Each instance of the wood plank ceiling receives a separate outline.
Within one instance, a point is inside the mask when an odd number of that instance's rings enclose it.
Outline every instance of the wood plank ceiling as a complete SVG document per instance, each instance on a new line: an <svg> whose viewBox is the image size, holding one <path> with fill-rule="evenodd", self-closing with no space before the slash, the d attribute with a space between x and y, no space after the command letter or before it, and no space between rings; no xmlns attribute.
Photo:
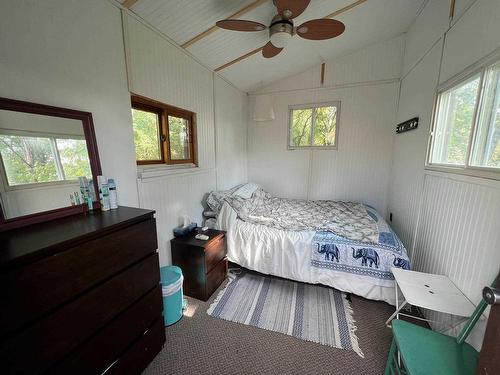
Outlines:
<svg viewBox="0 0 500 375"><path fill-rule="evenodd" d="M335 18L345 23L346 31L339 37L324 41L311 41L294 36L283 51L277 56L271 59L264 59L259 51L269 40L268 31L248 33L237 32L219 29L214 25L217 20L228 18L239 18L260 22L267 25L277 12L271 0L122 0L123 5L184 48L206 65L219 73L243 91L251 91L272 82L298 73L331 58L346 54L374 43L384 41L404 32L408 29L425 0L312 0L305 12L294 20L296 25L315 18Z"/></svg>

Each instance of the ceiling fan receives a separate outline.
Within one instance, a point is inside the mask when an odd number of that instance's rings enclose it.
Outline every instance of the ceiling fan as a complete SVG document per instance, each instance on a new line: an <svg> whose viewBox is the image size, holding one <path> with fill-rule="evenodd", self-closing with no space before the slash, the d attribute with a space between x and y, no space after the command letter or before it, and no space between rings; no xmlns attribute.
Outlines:
<svg viewBox="0 0 500 375"><path fill-rule="evenodd" d="M345 30L345 26L342 22L335 20L326 18L309 20L297 27L294 27L293 19L303 13L309 4L311 0L272 0L277 9L277 15L274 16L268 27L261 23L253 21L236 19L227 19L216 22L217 26L224 29L236 31L251 32L263 31L269 28L269 34L270 40L262 49L262 55L266 58L271 58L279 54L291 38L295 34L305 39L314 40L323 40L333 38L342 34Z"/></svg>

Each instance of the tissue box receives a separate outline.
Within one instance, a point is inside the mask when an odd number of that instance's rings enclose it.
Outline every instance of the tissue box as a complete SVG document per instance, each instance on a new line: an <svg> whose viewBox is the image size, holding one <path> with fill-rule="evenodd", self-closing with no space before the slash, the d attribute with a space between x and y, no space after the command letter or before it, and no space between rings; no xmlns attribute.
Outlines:
<svg viewBox="0 0 500 375"><path fill-rule="evenodd" d="M173 233L175 237L183 237L189 234L197 227L197 223L194 223L194 222L186 226L180 226L173 229Z"/></svg>

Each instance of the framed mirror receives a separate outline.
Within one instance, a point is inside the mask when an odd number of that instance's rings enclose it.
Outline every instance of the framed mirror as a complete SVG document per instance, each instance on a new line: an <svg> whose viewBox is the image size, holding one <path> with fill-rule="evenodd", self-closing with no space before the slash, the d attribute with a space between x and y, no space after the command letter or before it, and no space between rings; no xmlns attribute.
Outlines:
<svg viewBox="0 0 500 375"><path fill-rule="evenodd" d="M101 174L101 170L91 113L4 98L0 98L0 231L85 212L88 207L80 196L80 181L89 181L89 195L93 197L93 208L98 206L97 176Z"/></svg>

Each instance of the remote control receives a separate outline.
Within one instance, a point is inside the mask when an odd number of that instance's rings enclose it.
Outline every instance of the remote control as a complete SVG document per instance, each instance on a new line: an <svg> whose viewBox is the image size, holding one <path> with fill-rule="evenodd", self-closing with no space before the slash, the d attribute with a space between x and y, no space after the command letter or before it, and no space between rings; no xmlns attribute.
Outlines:
<svg viewBox="0 0 500 375"><path fill-rule="evenodd" d="M206 231L209 229L208 226L205 226L201 228L201 231L205 232Z"/></svg>
<svg viewBox="0 0 500 375"><path fill-rule="evenodd" d="M198 234L194 237L199 240L204 240L204 241L209 239L209 236L202 234Z"/></svg>

